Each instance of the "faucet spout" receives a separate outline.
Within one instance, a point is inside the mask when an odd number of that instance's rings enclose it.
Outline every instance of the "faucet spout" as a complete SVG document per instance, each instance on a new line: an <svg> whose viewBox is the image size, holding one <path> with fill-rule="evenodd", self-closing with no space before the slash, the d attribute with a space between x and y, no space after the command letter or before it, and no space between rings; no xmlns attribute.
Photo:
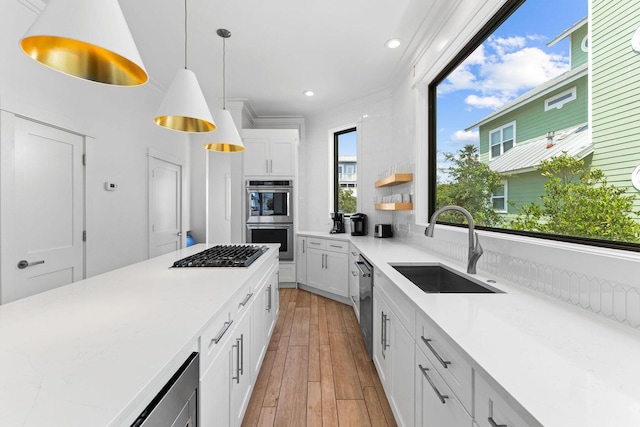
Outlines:
<svg viewBox="0 0 640 427"><path fill-rule="evenodd" d="M468 263L467 268L467 273L472 274L476 274L476 266L477 262L483 253L483 250L480 244L478 235L474 230L474 221L471 214L464 208L457 206L450 205L439 209L431 216L428 227L425 230L425 237L433 237L436 223L439 216L446 211L455 211L463 214L466 218L468 223L469 233Z"/></svg>

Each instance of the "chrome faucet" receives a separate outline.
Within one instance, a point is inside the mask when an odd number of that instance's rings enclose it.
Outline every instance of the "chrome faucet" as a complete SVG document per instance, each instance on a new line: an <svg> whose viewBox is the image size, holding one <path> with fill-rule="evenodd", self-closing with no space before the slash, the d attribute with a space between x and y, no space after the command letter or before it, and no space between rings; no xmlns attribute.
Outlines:
<svg viewBox="0 0 640 427"><path fill-rule="evenodd" d="M433 237L435 227L437 219L444 211L456 211L462 213L466 218L468 222L469 234L469 241L468 258L467 273L472 274L476 274L476 265L478 260L483 253L483 250L480 244L478 235L474 231L474 221L471 214L465 209L458 206L449 205L438 210L431 216L428 227L425 230L425 237Z"/></svg>

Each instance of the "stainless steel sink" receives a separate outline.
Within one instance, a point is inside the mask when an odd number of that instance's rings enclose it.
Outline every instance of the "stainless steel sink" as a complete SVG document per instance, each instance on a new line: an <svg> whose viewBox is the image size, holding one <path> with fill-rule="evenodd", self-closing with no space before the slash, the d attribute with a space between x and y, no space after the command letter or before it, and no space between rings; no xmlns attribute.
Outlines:
<svg viewBox="0 0 640 427"><path fill-rule="evenodd" d="M483 284L478 281L463 276L441 265L427 264L389 264L419 288L427 293L503 293L503 292L488 285Z"/></svg>

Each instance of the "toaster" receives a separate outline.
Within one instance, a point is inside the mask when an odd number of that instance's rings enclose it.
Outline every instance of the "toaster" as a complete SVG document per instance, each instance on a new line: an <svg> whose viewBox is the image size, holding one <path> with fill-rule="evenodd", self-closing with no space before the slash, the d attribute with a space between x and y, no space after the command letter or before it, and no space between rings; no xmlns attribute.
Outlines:
<svg viewBox="0 0 640 427"><path fill-rule="evenodd" d="M374 229L374 237L383 238L393 237L392 225L390 224L375 224Z"/></svg>

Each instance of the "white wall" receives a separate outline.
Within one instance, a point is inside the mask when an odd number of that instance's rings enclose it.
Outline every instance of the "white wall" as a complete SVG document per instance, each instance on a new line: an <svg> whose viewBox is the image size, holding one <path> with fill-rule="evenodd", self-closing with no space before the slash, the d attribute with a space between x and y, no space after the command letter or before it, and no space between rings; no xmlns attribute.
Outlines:
<svg viewBox="0 0 640 427"><path fill-rule="evenodd" d="M147 178L148 170L147 153L149 148L165 153L188 164L187 140L184 134L161 129L152 122L155 111L162 99L163 90L151 82L141 87L125 88L97 84L70 77L46 68L26 56L19 48L19 40L37 16L34 10L18 0L2 0L0 8L0 108L76 132L88 135L86 152L88 160L86 175L87 277L148 258L148 219ZM104 181L111 181L118 184L118 190L110 193L104 190ZM183 218L189 218L188 194L185 195Z"/></svg>

